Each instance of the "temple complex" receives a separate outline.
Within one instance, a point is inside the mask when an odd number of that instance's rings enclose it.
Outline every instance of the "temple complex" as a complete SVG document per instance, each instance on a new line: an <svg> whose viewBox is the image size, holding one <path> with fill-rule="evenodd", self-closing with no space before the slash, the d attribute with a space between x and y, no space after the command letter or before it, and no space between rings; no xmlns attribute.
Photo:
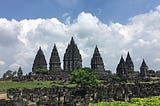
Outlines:
<svg viewBox="0 0 160 106"><path fill-rule="evenodd" d="M49 73L49 75L53 75L51 77L51 79L67 79L72 71L79 68L82 68L82 58L79 50L77 46L72 36L70 43L68 45L64 54L63 61L63 69L61 68L61 64L60 59L56 45L55 43L52 51L49 62L49 69L47 73ZM116 76L120 77L123 81L133 81L133 79L137 79L139 76L143 78L149 76L155 76L155 72L151 71L153 70L148 70L148 66L146 64L144 58L140 68L140 72L135 71L134 68L134 64L131 57L129 52L128 51L126 58L126 60L125 61L122 55L119 64L117 65L116 72ZM95 70L97 74L97 77L102 80L107 80L109 79L108 75L110 74L111 77L115 76L109 71L105 70L105 66L103 62L103 58L102 58L98 48L96 44L96 46L94 50L93 55L91 59L91 69ZM36 69L43 69L47 70L47 62L46 62L44 54L41 48L42 47L40 47L35 57L34 64L33 62L32 72L34 73Z"/></svg>
<svg viewBox="0 0 160 106"><path fill-rule="evenodd" d="M53 50L52 50L49 62L49 69L47 69L47 63L43 52L40 46L33 63L32 72L23 76L23 72L20 66L18 70L17 77L12 78L12 81L32 81L36 80L41 81L52 81L52 88L43 87L45 88L17 89L11 89L7 90L7 95L10 100L0 100L0 105L5 106L4 104L7 104L7 106L13 106L11 105L20 106L26 106L28 101L33 101L38 106L88 106L89 103L93 103L109 101L130 101L134 97L141 97L160 96L160 71L155 72L154 70L149 70L144 58L140 67L140 71L134 71L134 64L132 60L129 51L125 61L122 55L116 69L116 73L111 73L111 71L105 69L102 57L97 46L95 47L91 61L91 69L95 71L98 79L100 83L95 85L91 87L77 85L72 87L72 86L68 87L60 84L74 84L70 79L70 73L76 69L82 68L82 58L76 43L72 37L70 42L68 45L66 50L64 54L63 63L63 69L61 68L61 64L60 59L56 45L54 44ZM42 72L38 74L37 70Z"/></svg>

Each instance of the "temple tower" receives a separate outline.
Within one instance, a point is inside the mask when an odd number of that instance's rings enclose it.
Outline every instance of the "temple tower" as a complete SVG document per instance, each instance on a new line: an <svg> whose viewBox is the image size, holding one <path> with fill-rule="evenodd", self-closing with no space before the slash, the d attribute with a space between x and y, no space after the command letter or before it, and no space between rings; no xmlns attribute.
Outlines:
<svg viewBox="0 0 160 106"><path fill-rule="evenodd" d="M146 64L145 60L143 58L143 61L140 67L140 76L142 77L146 77L147 76L148 66Z"/></svg>
<svg viewBox="0 0 160 106"><path fill-rule="evenodd" d="M44 55L42 49L41 51L41 47L40 47L35 57L35 58L32 69L33 73L36 69L47 69L47 63Z"/></svg>
<svg viewBox="0 0 160 106"><path fill-rule="evenodd" d="M134 65L129 53L129 51L126 58L126 63L128 70L129 73L133 73L134 71Z"/></svg>
<svg viewBox="0 0 160 106"><path fill-rule="evenodd" d="M54 43L54 45L51 55L49 64L50 66L49 65L49 70L51 73L59 71L61 71L61 65L59 56L56 45Z"/></svg>
<svg viewBox="0 0 160 106"><path fill-rule="evenodd" d="M121 56L121 58L116 70L117 70L117 75L121 78L127 78L128 72L127 66L123 58L123 56Z"/></svg>
<svg viewBox="0 0 160 106"><path fill-rule="evenodd" d="M82 60L81 55L77 46L74 41L73 37L72 36L70 43L69 45L68 43L68 46L64 55L64 60L63 58L64 65L63 63L64 70L70 72L74 70L82 67Z"/></svg>
<svg viewBox="0 0 160 106"><path fill-rule="evenodd" d="M23 75L23 72L20 66L17 73L17 75L18 79L22 79Z"/></svg>
<svg viewBox="0 0 160 106"><path fill-rule="evenodd" d="M103 60L100 54L97 46L96 46L94 51L93 56L91 60L91 69L93 69L97 71L105 71L104 66Z"/></svg>

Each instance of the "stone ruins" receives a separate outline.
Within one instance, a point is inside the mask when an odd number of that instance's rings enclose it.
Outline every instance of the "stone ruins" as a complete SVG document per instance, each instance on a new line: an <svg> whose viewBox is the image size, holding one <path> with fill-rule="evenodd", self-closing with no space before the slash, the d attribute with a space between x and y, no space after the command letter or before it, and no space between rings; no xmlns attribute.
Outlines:
<svg viewBox="0 0 160 106"><path fill-rule="evenodd" d="M103 82L91 88L87 88L76 86L78 87L58 87L54 86L50 88L43 88L25 89L27 88L21 89L11 89L7 90L7 96L10 100L0 100L0 106L23 106L27 105L28 101L32 102L39 106L88 106L89 103L94 103L104 101L115 101L113 100L122 101L128 101L134 97L139 97L160 96L160 71L155 72L154 70L150 70L146 63L144 58L140 67L140 71L134 71L134 64L132 60L129 51L125 60L122 55L117 67L115 74L110 71L105 70L103 60L101 56L97 46L96 45L93 55L91 59L91 69L95 70L97 74L97 78ZM61 64L60 59L57 48L55 44L54 45L49 62L49 71L47 68L47 62L41 47L39 49L36 55L33 63L32 72L28 73L27 75L23 75L23 72L20 66L19 70L18 68L17 77L13 77L13 81L23 81L28 80L26 81L40 80L44 81L45 80L51 80L51 81L55 80L68 81L71 72L76 69L82 68L82 58L76 43L72 37L70 42L68 45L66 50L64 54L63 63L63 68L61 68Z"/></svg>

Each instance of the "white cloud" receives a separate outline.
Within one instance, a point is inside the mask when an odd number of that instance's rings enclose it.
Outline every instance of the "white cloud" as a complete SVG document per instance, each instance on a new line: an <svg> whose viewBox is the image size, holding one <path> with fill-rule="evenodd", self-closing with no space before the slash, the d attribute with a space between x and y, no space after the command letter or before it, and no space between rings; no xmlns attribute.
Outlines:
<svg viewBox="0 0 160 106"><path fill-rule="evenodd" d="M20 65L16 63L14 63L12 64L8 67L15 71L16 70L17 70Z"/></svg>
<svg viewBox="0 0 160 106"><path fill-rule="evenodd" d="M49 61L50 55L53 48L53 44L56 43L60 56L62 62L64 53L67 45L73 35L82 55L83 61L83 66L90 66L90 60L92 56L95 46L98 45L101 55L105 63L106 69L111 69L109 70L115 71L117 65L119 61L121 54L125 55L129 50L135 65L136 70L139 70L140 63L143 58L147 59L149 66L156 70L160 69L159 65L159 61L160 53L159 55L160 47L160 5L156 9L144 14L137 15L130 18L128 24L124 25L117 22L115 23L105 24L101 22L98 18L90 13L81 12L75 20L71 24L71 18L68 14L64 14L64 17L66 17L66 23L61 23L58 19L54 18L48 19L32 19L28 20L26 19L19 21L14 20L0 19L0 48L1 52L0 57L6 63L0 62L3 66L0 71L2 76L2 70L6 70L9 68L14 69L19 67L17 66L22 66L22 67L26 73L31 71L32 63L33 65L33 60L40 45L44 52L47 61Z"/></svg>
<svg viewBox="0 0 160 106"><path fill-rule="evenodd" d="M0 66L6 65L5 64L5 62L0 60Z"/></svg>
<svg viewBox="0 0 160 106"><path fill-rule="evenodd" d="M160 62L160 58L156 58L155 57L154 62Z"/></svg>

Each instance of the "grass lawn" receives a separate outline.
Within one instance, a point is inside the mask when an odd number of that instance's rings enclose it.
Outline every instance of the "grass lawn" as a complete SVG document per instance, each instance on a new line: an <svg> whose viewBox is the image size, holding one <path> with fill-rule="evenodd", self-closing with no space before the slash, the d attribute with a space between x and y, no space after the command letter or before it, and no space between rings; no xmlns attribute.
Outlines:
<svg viewBox="0 0 160 106"><path fill-rule="evenodd" d="M21 88L19 89L24 88L42 88L46 87L47 88L51 88L52 86L61 87L65 87L63 86L70 88L77 86L75 85L77 84L72 84L65 82L67 83L64 83L60 81L39 81L33 80L35 81L26 81L20 82L6 81L0 81L0 92L4 92L8 89L13 88Z"/></svg>
<svg viewBox="0 0 160 106"><path fill-rule="evenodd" d="M52 84L53 86L58 87L63 87L72 88L77 86L77 84L72 84L68 82L63 83L60 81L56 82L58 81L53 81Z"/></svg>
<svg viewBox="0 0 160 106"><path fill-rule="evenodd" d="M5 81L0 81L0 91L6 91L7 89L14 88L32 88L43 87L41 88L45 87L49 87L48 88L52 86L51 83L53 81L27 81L19 82Z"/></svg>

